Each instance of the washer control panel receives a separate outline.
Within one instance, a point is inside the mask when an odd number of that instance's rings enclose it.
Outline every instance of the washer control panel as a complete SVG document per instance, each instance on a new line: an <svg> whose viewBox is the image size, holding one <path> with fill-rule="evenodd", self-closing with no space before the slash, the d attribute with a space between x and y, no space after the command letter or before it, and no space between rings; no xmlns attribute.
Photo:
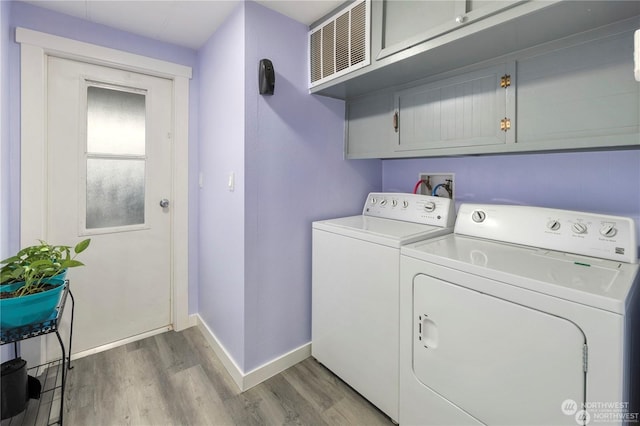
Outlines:
<svg viewBox="0 0 640 426"><path fill-rule="evenodd" d="M454 233L547 249L637 264L637 237L635 223L631 218L573 211L536 207L506 205L462 204L459 209Z"/></svg>
<svg viewBox="0 0 640 426"><path fill-rule="evenodd" d="M455 218L455 214L453 200L446 198L418 194L400 193L369 193L363 209L363 215L437 226L448 227L454 226Z"/></svg>

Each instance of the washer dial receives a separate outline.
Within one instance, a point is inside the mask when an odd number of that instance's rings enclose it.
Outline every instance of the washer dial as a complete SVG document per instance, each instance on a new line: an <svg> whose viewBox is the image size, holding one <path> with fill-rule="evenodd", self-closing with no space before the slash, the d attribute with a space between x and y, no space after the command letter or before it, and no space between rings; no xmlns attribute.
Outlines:
<svg viewBox="0 0 640 426"><path fill-rule="evenodd" d="M588 229L586 225L582 223L578 222L577 222L572 225L572 231L576 234L584 234L586 233Z"/></svg>
<svg viewBox="0 0 640 426"><path fill-rule="evenodd" d="M605 237L610 238L614 237L617 233L617 230L614 223L604 223L600 229L600 234Z"/></svg>
<svg viewBox="0 0 640 426"><path fill-rule="evenodd" d="M547 222L547 227L549 230L556 231L560 229L561 227L561 225L559 221L554 219Z"/></svg>

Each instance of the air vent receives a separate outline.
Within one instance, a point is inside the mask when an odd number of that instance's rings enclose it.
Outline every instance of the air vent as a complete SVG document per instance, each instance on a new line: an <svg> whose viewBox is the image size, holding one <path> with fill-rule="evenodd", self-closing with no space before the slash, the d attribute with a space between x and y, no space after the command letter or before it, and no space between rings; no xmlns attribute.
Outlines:
<svg viewBox="0 0 640 426"><path fill-rule="evenodd" d="M313 29L309 33L310 85L312 87L338 77L359 68L369 65L370 61L369 54L369 45L370 33L369 29L370 15L370 0L362 0L353 3L346 9L341 11Z"/></svg>

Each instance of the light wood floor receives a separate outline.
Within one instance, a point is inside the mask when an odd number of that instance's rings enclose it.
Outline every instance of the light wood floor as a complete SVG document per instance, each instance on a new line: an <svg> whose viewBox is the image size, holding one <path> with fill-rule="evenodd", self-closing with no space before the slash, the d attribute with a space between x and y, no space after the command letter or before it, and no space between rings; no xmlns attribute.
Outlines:
<svg viewBox="0 0 640 426"><path fill-rule="evenodd" d="M70 371L65 399L65 425L97 426L102 425L332 425L391 425L391 420L311 357L253 388L241 393L197 328L193 327L181 332L169 332L97 354L73 361L74 368Z"/></svg>

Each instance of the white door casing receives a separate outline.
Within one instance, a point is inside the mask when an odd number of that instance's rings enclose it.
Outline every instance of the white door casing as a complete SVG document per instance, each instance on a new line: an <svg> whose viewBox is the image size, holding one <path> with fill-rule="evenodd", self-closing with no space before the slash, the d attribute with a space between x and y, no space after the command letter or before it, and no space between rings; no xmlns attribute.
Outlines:
<svg viewBox="0 0 640 426"><path fill-rule="evenodd" d="M49 235L47 206L49 193L47 178L48 145L47 138L47 62L49 56L61 57L169 79L172 83L172 111L173 137L171 172L172 176L170 200L172 208L170 238L171 319L174 329L180 330L190 326L188 311L188 214L188 86L192 68L167 62L21 28L16 29L16 40L21 46L21 246L32 244L34 240L45 239ZM44 339L40 339L41 360L47 359ZM52 354L51 359L59 355Z"/></svg>

